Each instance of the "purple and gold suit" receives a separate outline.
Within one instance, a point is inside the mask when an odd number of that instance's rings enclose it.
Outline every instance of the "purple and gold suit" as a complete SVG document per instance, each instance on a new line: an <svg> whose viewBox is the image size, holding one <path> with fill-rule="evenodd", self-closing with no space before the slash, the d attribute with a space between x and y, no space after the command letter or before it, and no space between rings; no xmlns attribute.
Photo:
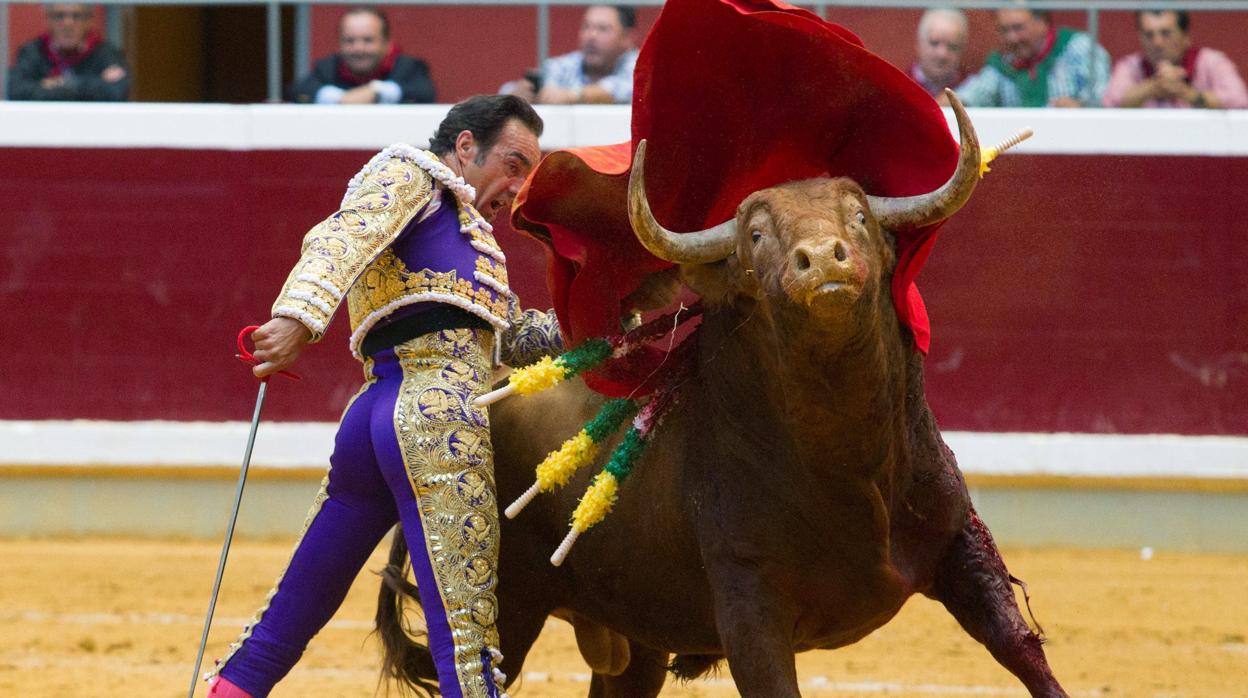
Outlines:
<svg viewBox="0 0 1248 698"><path fill-rule="evenodd" d="M507 284L505 258L494 241L489 225L471 205L475 193L432 153L397 144L377 154L351 182L340 209L305 235L301 256L273 307L273 315L300 320L318 340L345 296L352 326L351 351L365 363L365 385L345 409L326 475L290 561L260 610L215 671L256 698L262 698L295 664L309 641L339 607L358 571L386 532L398 521L407 539L443 696L459 698L500 698L503 678L498 671L497 601L498 521L487 411L471 406L471 400L489 386L496 351L508 363L519 365L560 349L561 339L553 313L519 312Z"/></svg>

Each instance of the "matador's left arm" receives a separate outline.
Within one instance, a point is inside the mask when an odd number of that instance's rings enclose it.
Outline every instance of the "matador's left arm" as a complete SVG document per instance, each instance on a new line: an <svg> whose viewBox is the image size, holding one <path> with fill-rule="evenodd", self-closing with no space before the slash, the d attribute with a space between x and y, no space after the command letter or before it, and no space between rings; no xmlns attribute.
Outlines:
<svg viewBox="0 0 1248 698"><path fill-rule="evenodd" d="M565 351L560 325L553 309L545 312L534 309L520 310L518 303L514 298L509 307L510 328L503 334L501 342L501 359L503 363L513 367L521 367L535 362L545 356L557 356Z"/></svg>

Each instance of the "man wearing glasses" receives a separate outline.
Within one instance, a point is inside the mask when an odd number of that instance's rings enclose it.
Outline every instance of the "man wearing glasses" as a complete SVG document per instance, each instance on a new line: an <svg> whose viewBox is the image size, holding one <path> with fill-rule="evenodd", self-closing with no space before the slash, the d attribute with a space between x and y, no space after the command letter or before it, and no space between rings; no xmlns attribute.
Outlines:
<svg viewBox="0 0 1248 698"><path fill-rule="evenodd" d="M123 101L129 98L130 81L121 50L102 40L99 34L93 31L94 10L86 4L52 4L44 7L49 31L20 47L8 80L8 98L12 100L70 101Z"/></svg>

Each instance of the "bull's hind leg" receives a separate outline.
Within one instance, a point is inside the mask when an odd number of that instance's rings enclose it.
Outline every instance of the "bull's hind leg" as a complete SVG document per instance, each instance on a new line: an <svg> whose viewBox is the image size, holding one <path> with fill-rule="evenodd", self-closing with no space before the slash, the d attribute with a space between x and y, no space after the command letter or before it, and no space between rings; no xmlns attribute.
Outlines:
<svg viewBox="0 0 1248 698"><path fill-rule="evenodd" d="M1041 638L1030 630L1019 611L1006 567L987 527L972 509L969 522L954 540L939 567L929 595L942 603L970 635L986 646L996 660L1020 679L1033 696L1051 698L1067 696L1052 673L1043 652Z"/></svg>
<svg viewBox="0 0 1248 698"><path fill-rule="evenodd" d="M658 696L665 681L668 655L640 644L629 639L629 657L627 666L620 674L612 676L596 673L592 677L589 698L654 698Z"/></svg>

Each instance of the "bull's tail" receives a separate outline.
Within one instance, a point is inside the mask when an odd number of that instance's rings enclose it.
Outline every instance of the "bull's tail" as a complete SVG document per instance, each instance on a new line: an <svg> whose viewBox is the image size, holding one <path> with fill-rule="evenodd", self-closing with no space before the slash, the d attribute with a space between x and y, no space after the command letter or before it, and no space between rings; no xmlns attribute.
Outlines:
<svg viewBox="0 0 1248 698"><path fill-rule="evenodd" d="M716 655L688 655L676 655L667 666L667 670L675 676L680 682L689 682L697 679L709 673L718 674L720 663L725 657Z"/></svg>
<svg viewBox="0 0 1248 698"><path fill-rule="evenodd" d="M428 646L418 641L416 637L425 634L414 631L407 620L408 602L415 601L415 607L419 609L419 599L416 586L407 581L408 548L401 529L396 527L387 566L381 572L382 583L379 592L375 623L383 646L382 677L397 684L402 695L410 689L418 695L432 696L439 695L436 666Z"/></svg>

